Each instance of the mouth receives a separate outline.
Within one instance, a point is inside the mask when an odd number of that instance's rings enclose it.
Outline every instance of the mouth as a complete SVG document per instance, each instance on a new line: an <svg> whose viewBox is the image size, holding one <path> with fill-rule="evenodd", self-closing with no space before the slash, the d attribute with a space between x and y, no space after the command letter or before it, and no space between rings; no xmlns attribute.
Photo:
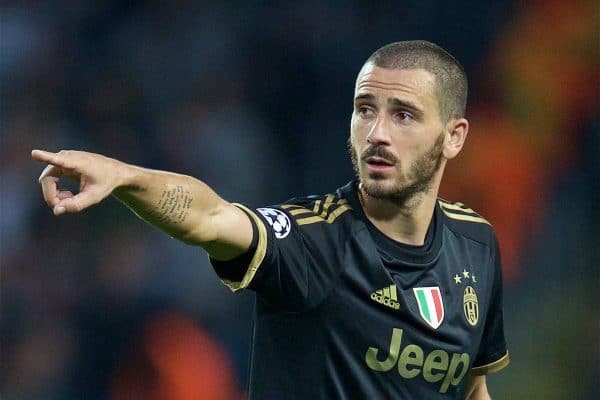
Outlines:
<svg viewBox="0 0 600 400"><path fill-rule="evenodd" d="M365 159L367 165L369 169L377 171L381 171L390 169L394 167L394 163L384 158L373 156Z"/></svg>

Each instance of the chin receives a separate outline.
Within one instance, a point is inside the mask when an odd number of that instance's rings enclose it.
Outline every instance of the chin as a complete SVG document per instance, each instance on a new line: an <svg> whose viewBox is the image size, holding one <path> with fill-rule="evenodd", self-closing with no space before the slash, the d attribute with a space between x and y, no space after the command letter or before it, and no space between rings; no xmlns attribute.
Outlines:
<svg viewBox="0 0 600 400"><path fill-rule="evenodd" d="M385 199L395 197L394 195L401 191L402 191L402 185L398 184L398 182L394 182L389 179L373 178L367 178L362 180L361 179L363 189L366 194L372 197L380 199Z"/></svg>
<svg viewBox="0 0 600 400"><path fill-rule="evenodd" d="M429 185L416 182L412 183L402 182L397 180L387 179L374 179L373 177L369 177L362 181L362 189L365 194L375 199L391 201L395 203L405 205L410 201L420 194L426 193L429 189Z"/></svg>

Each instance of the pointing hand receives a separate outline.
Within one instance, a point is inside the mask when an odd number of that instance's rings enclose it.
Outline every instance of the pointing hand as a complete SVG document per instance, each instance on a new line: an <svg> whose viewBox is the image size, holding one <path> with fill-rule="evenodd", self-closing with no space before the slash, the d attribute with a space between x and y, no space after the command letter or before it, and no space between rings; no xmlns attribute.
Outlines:
<svg viewBox="0 0 600 400"><path fill-rule="evenodd" d="M117 186L121 163L116 160L97 154L78 151L68 151L62 150L56 153L40 150L33 150L31 154L34 159L48 164L41 174L38 180L41 185L45 201L57 217L65 212L74 213L82 211L108 197ZM75 194L67 190L60 190L57 185L61 177L67 177L79 183L79 193Z"/></svg>

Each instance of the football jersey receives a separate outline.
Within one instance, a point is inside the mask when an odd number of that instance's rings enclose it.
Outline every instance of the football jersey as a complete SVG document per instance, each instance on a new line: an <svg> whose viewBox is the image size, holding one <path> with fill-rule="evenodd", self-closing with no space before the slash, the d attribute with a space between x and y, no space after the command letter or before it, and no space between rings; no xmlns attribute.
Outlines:
<svg viewBox="0 0 600 400"><path fill-rule="evenodd" d="M247 288L256 292L256 310L250 365L249 399L464 399L470 374L485 374L502 369L509 361L503 330L501 263L496 237L489 222L463 204L438 200L423 246L411 246L394 241L378 230L366 217L357 196L357 182L353 181L331 194L292 199L280 205L254 209L238 204L249 216L253 223L254 240L249 253L228 262L212 261L221 280L234 291Z"/></svg>

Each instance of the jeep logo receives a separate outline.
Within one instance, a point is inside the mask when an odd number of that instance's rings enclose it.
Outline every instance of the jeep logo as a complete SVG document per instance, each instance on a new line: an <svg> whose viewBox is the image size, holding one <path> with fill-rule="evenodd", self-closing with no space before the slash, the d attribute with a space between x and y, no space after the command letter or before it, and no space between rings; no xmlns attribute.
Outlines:
<svg viewBox="0 0 600 400"><path fill-rule="evenodd" d="M468 371L471 357L466 353L459 354L457 353L449 354L445 351L440 349L433 350L427 355L419 345L409 344L401 350L403 330L394 327L390 344L389 353L386 359L380 361L378 357L380 350L370 346L366 353L365 360L368 367L373 370L384 372L390 371L396 364L400 377L407 379L412 379L422 374L425 381L432 383L441 382L439 393L446 393L450 385L457 386L462 380Z"/></svg>

